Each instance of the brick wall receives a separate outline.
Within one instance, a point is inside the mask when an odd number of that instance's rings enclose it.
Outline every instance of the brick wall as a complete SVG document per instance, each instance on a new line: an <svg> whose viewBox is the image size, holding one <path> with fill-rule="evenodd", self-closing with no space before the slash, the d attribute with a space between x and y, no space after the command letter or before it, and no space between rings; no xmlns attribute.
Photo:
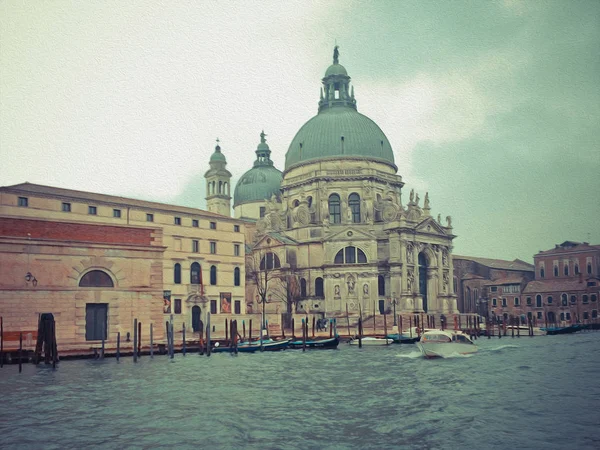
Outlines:
<svg viewBox="0 0 600 450"><path fill-rule="evenodd" d="M117 226L74 223L11 218L0 218L0 236L9 237L20 237L27 238L29 233L31 239L42 239L66 241L77 241L109 244L152 245L155 240L152 229L124 227Z"/></svg>

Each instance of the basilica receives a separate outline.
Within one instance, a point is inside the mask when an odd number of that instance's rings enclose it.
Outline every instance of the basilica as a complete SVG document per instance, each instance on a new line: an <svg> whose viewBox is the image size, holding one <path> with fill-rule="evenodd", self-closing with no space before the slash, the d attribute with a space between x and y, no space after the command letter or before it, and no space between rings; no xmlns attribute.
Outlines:
<svg viewBox="0 0 600 450"><path fill-rule="evenodd" d="M317 113L301 127L289 145L283 172L274 166L265 133L261 133L253 166L238 181L233 194L234 217L253 225L253 234L246 244L246 306L248 311L256 311L260 303L287 303L287 312L319 313L326 317L336 316L347 310L407 313L452 314L457 312L451 253L453 239L451 217L432 216L428 192L423 199L412 190L402 199L404 181L399 174L392 147L385 134L375 122L358 111L355 93L346 68L339 63L339 50L335 46L332 64L325 70ZM226 169L226 160L218 145L210 161L211 168L206 174L208 211L230 215L230 174Z"/></svg>

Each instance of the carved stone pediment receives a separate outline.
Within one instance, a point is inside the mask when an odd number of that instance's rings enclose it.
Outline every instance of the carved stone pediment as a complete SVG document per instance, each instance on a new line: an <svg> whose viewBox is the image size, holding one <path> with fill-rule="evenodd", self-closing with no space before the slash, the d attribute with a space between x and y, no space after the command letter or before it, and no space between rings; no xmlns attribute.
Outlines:
<svg viewBox="0 0 600 450"><path fill-rule="evenodd" d="M355 241L374 240L375 236L370 233L355 229L350 226L338 232L330 234L328 237L328 241Z"/></svg>
<svg viewBox="0 0 600 450"><path fill-rule="evenodd" d="M436 222L433 218L429 217L417 225L415 228L416 231L443 236L447 236L448 234L444 228Z"/></svg>

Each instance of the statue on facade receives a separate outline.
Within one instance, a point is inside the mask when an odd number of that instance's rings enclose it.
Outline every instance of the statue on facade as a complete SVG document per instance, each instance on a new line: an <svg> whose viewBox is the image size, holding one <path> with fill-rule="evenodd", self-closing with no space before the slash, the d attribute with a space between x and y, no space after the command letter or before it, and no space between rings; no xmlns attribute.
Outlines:
<svg viewBox="0 0 600 450"><path fill-rule="evenodd" d="M337 298L341 297L340 296L340 287L339 285L335 285L334 288L334 296Z"/></svg>
<svg viewBox="0 0 600 450"><path fill-rule="evenodd" d="M350 294L354 294L355 286L355 280L353 276L351 275L350 274L347 280L348 292Z"/></svg>
<svg viewBox="0 0 600 450"><path fill-rule="evenodd" d="M452 227L452 221L451 216L447 216L446 219L447 223L447 227L450 228Z"/></svg>
<svg viewBox="0 0 600 450"><path fill-rule="evenodd" d="M414 273L412 270L409 270L407 274L407 288L408 292L412 293L413 291L413 285L415 280Z"/></svg>
<svg viewBox="0 0 600 450"><path fill-rule="evenodd" d="M369 285L365 283L363 286L363 293L364 297L368 297L369 295Z"/></svg>
<svg viewBox="0 0 600 450"><path fill-rule="evenodd" d="M437 222L441 225L441 214L438 214L437 218Z"/></svg>
<svg viewBox="0 0 600 450"><path fill-rule="evenodd" d="M420 198L418 193L416 193L415 203L418 207L419 204Z"/></svg>
<svg viewBox="0 0 600 450"><path fill-rule="evenodd" d="M443 266L448 266L448 253L446 249L444 249L442 253L442 258Z"/></svg>
<svg viewBox="0 0 600 450"><path fill-rule="evenodd" d="M446 272L444 272L443 275L443 288L444 292L447 292L448 288L449 280L449 274Z"/></svg>
<svg viewBox="0 0 600 450"><path fill-rule="evenodd" d="M414 260L413 259L413 247L412 243L408 242L406 246L407 258L407 263L409 264L413 264Z"/></svg>
<svg viewBox="0 0 600 450"><path fill-rule="evenodd" d="M430 206L430 204L428 192L427 191L425 196L424 203L424 209L428 209Z"/></svg>
<svg viewBox="0 0 600 450"><path fill-rule="evenodd" d="M412 204L414 201L414 189L411 189L410 194L409 200L409 204Z"/></svg>

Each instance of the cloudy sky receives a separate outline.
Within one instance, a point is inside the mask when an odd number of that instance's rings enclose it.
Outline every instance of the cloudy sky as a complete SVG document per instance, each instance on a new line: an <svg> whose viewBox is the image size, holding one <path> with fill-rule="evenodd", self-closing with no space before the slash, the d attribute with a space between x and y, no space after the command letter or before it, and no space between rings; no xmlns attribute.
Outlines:
<svg viewBox="0 0 600 450"><path fill-rule="evenodd" d="M340 47L340 60L352 78L359 111L373 119L389 137L406 190L429 191L433 215L453 216L456 254L531 261L534 253L566 240L600 242L600 1L585 1L319 1L88 1L0 1L0 185L34 183L205 208L203 175L218 136L234 182L252 165L261 129L266 131L276 166L283 170L285 154L297 130L316 113L321 79L330 62L335 40Z"/></svg>

